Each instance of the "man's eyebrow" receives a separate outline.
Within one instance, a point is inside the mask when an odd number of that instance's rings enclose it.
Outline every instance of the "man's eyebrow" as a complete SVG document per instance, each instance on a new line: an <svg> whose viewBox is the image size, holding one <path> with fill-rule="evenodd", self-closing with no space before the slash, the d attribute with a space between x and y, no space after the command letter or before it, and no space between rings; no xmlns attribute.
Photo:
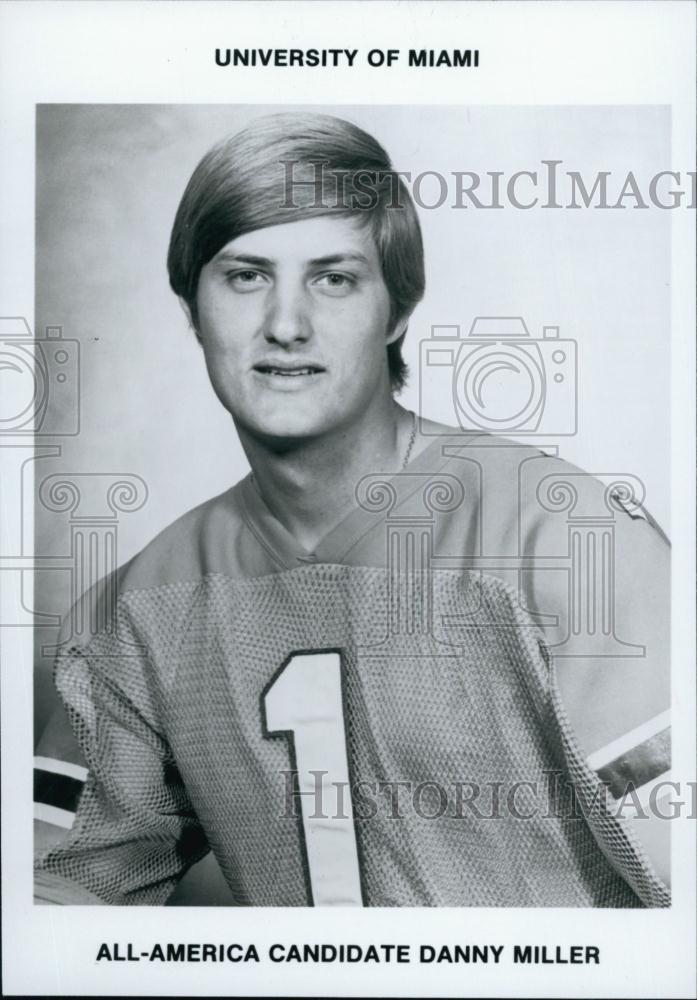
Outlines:
<svg viewBox="0 0 697 1000"><path fill-rule="evenodd" d="M229 251L222 251L215 255L215 261L223 263L244 263L256 266L272 266L274 262L269 259L264 257L245 253L236 253Z"/></svg>
<svg viewBox="0 0 697 1000"><path fill-rule="evenodd" d="M364 254L357 252L342 252L313 259L308 263L313 266L329 266L346 262L351 262L368 263L368 259Z"/></svg>

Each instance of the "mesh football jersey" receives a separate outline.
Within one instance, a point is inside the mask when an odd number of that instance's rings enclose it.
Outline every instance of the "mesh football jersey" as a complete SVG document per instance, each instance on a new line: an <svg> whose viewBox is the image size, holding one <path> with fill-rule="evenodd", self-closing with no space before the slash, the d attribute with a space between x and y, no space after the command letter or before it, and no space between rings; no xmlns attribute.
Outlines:
<svg viewBox="0 0 697 1000"><path fill-rule="evenodd" d="M188 867L212 850L239 905L502 906L663 906L670 893L615 806L627 789L649 788L667 771L667 547L660 531L617 483L608 485L559 460L501 439L456 436L433 440L400 475L369 475L357 485L355 506L312 552L305 551L268 510L251 476L177 520L113 577L105 579L65 621L55 678L88 769L63 772L81 792L73 825L62 841L38 853L37 878L54 901L162 904Z"/></svg>

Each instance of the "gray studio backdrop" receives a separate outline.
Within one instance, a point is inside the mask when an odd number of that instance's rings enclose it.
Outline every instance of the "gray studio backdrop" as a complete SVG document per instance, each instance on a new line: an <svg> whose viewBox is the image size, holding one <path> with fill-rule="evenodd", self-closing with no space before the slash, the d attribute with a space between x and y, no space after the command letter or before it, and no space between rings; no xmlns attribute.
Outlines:
<svg viewBox="0 0 697 1000"><path fill-rule="evenodd" d="M196 163L214 141L275 108L254 106L44 105L37 107L36 332L59 326L69 356L55 418L67 432L41 439L60 446L60 456L36 457L36 484L78 478L82 508L47 486L35 512L36 553L56 557L55 568L35 574L34 609L58 617L69 609L71 589L71 549L83 520L117 544L110 558L123 563L182 512L231 485L248 470L231 421L210 390L200 349L167 282L165 262L170 229L180 196ZM412 318L405 353L413 374L401 401L445 420L442 395L426 372L422 396L419 392L420 341L436 326L460 325L465 334L476 316L523 316L533 339L549 324L578 345L578 433L544 440L558 445L562 455L592 473L632 473L646 484L646 504L666 531L670 526L670 210L635 210L629 198L624 209L551 208L453 209L453 171L474 171L482 177L481 199L491 198L489 172L500 172L504 180L517 171L543 171L542 160L562 160L559 170L580 172L589 190L598 171L608 171L613 203L629 170L644 181L670 167L670 110L662 107L502 107L322 106L319 110L349 118L373 133L385 146L398 170L440 173L450 186L443 206L420 209L426 250L427 294ZM36 629L35 695L37 740L57 702L50 678L55 626ZM226 902L213 863L205 862L189 875L176 895L180 902ZM438 179L424 176L419 196L426 205L439 201ZM520 182L520 201L531 197L531 189ZM568 201L568 186L560 185L559 202ZM115 481L129 484L109 492Z"/></svg>

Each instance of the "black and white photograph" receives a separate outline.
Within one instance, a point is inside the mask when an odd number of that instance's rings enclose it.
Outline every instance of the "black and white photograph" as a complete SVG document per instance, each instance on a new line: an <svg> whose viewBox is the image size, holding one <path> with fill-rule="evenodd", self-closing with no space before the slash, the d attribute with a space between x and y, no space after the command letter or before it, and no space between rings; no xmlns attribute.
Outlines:
<svg viewBox="0 0 697 1000"><path fill-rule="evenodd" d="M667 480L667 374L669 215L657 207L646 223L605 221L628 182L613 171L593 196L592 172L564 169L579 134L607 136L604 155L627 164L632 140L639 174L667 151L668 120L663 110L370 109L368 117L406 149L396 165L355 108L341 115L302 110L47 106L38 108L38 315L59 314L75 338L63 338L50 323L43 353L80 393L83 425L60 457L40 462L35 524L51 547L68 522L74 566L44 575L56 598L77 599L48 651L62 705L37 747L38 864L38 898L51 903L165 904L189 868L211 852L234 906L666 906L669 902L670 705L669 544L644 479ZM522 214L521 176L502 177L509 223L494 227L481 189L491 176L458 172L487 131L526 132L533 115L546 142L555 142L558 227ZM600 317L579 288L560 287L547 306L557 325L539 323L548 284L531 297L499 244L512 230L539 267L544 238L613 232L601 266L630 288L628 313L599 293ZM117 568L130 511L219 484L208 463L234 484L166 524L143 518L154 538ZM162 182L189 153L191 131L246 118L203 154L168 219ZM617 366L638 338L655 358L622 399L583 376L605 363L611 389ZM214 394L227 415L198 471L188 456L206 431L195 426ZM565 442L576 435L588 456L617 456L595 474L564 459ZM633 397L656 400L650 428L629 427ZM588 262L567 243L558 282ZM210 901L197 874L179 902ZM448 268L445 296L437 285L424 303L428 274ZM170 223L169 243L157 260L157 227ZM157 316L164 275L165 256L171 303ZM119 424L118 442L108 474L109 432ZM628 430L646 452L631 461ZM55 409L76 420L65 397ZM473 301L486 313L466 321Z"/></svg>
<svg viewBox="0 0 697 1000"><path fill-rule="evenodd" d="M678 139L685 112L663 99L572 100L557 93L468 101L465 86L487 66L477 31L448 38L446 4L436 9L442 31L405 29L403 42L325 42L330 11L359 13L367 4L322 5L322 32L284 34L220 30L206 35L206 68L223 87L200 97L115 87L113 98L65 88L36 99L22 119L32 136L33 305L2 304L3 472L14 484L3 500L3 630L23 667L22 773L34 772L22 837L22 912L54 942L41 982L148 995L204 972L207 992L291 995L418 995L510 995L515 977L529 976L519 995L621 994L614 939L678 949L694 889L695 780L685 750L694 731L694 637L687 636L694 537L685 525L694 474L675 465L694 438L694 399L683 394L691 356L683 322L695 309L683 293L694 261L675 252L697 203L697 174ZM94 930L84 961L58 957L61 926ZM641 996L657 985L683 997L689 964L666 974L653 959ZM391 71L410 81L408 89L337 86L337 77L387 82ZM257 19L287 4L240 4Z"/></svg>

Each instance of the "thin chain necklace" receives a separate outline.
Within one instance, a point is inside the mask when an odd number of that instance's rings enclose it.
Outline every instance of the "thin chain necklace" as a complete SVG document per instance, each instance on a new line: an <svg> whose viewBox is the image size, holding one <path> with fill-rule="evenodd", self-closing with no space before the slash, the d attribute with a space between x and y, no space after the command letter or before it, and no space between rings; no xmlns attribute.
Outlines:
<svg viewBox="0 0 697 1000"><path fill-rule="evenodd" d="M417 429L417 422L416 413L413 411L407 411L411 414L412 422L412 428L400 471L403 471L409 463L413 447L415 442ZM249 475L251 483L252 481L258 489L254 475L251 470Z"/></svg>
<svg viewBox="0 0 697 1000"><path fill-rule="evenodd" d="M412 421L412 428L410 437L401 468L401 472L404 470L409 462L412 450L415 442L417 427L417 421L415 411L408 411L411 413Z"/></svg>

